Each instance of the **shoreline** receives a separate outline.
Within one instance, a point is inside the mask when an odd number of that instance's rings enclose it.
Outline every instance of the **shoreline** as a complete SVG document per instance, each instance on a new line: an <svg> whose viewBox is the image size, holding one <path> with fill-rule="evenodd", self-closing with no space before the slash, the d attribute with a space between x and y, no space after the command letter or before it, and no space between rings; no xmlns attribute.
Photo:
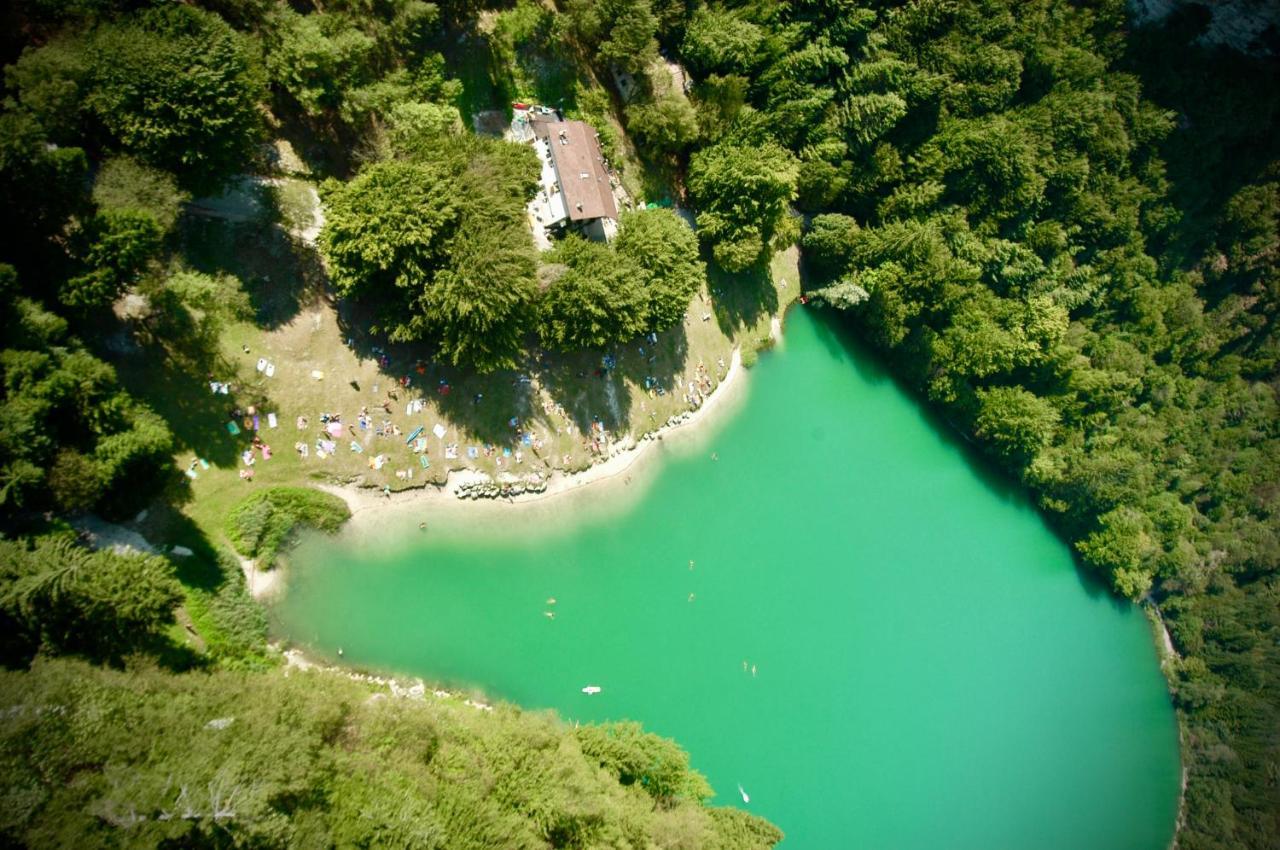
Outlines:
<svg viewBox="0 0 1280 850"><path fill-rule="evenodd" d="M635 477L648 481L651 464L641 462L660 454L654 446L667 445L675 438L683 439L704 435L707 425L722 420L744 396L746 367L742 364L741 349L735 347L724 379L712 390L701 407L688 411L675 422L667 423L637 439L627 434L616 443L605 458L583 470L567 473L558 470L550 472L543 490L497 498L477 499L459 498L459 490L474 483L494 481L487 474L466 468L451 470L443 485L428 484L391 493L389 497L376 488L352 484L318 483L313 486L344 500L352 514L337 535L347 540L395 534L402 542L413 540L408 532L424 519L425 510L433 516L453 511L473 515L484 512L526 511L566 501L589 490L594 503L607 508L617 508L628 500L599 499L606 487L629 487ZM251 563L241 561L252 597L259 600L272 598L284 590L289 580L287 559L269 571L260 571ZM643 485L632 489L637 494L644 490Z"/></svg>

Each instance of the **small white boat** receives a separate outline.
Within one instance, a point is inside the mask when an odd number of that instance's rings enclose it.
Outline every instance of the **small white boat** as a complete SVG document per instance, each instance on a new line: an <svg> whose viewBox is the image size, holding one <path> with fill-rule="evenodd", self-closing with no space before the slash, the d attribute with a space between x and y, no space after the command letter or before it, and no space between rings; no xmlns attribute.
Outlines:
<svg viewBox="0 0 1280 850"><path fill-rule="evenodd" d="M602 688L598 686L590 685L582 688L582 693L589 695L599 694L602 690Z"/></svg>
<svg viewBox="0 0 1280 850"><path fill-rule="evenodd" d="M739 782L738 789L744 803L750 803L750 797L748 793L744 790L743 786Z"/></svg>

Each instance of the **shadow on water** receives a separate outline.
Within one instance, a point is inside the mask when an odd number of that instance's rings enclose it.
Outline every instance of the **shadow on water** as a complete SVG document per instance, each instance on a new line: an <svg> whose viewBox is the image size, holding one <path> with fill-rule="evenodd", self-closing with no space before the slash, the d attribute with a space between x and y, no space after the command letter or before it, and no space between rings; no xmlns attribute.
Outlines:
<svg viewBox="0 0 1280 850"><path fill-rule="evenodd" d="M1092 600L1108 599L1117 610L1129 610L1131 603L1111 592L1102 580L1080 560L1070 539L1034 502L1033 494L1023 485L995 466L983 450L912 387L893 373L881 354L858 336L856 322L829 309L811 309L810 314L814 320L817 337L829 353L854 369L862 380L873 386L890 384L911 403L918 414L947 446L955 450L971 473L1003 503L1021 511L1034 512L1038 520L1069 552L1081 587Z"/></svg>

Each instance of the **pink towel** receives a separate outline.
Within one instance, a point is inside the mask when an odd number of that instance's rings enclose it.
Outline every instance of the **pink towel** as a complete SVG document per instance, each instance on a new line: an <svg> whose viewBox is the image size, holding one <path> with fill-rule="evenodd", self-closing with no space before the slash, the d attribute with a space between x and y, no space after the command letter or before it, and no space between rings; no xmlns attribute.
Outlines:
<svg viewBox="0 0 1280 850"><path fill-rule="evenodd" d="M272 454L271 450L269 446L264 445L262 448L262 455L264 460L268 460L271 458Z"/></svg>
<svg viewBox="0 0 1280 850"><path fill-rule="evenodd" d="M326 431L331 435L337 437L342 436L343 428L342 423L338 422L329 422L326 427Z"/></svg>

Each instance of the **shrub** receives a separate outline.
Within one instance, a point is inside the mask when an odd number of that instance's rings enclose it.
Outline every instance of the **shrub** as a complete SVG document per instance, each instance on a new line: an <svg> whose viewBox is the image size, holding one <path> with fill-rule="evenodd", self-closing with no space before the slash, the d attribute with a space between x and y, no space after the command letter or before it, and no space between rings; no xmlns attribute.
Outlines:
<svg viewBox="0 0 1280 850"><path fill-rule="evenodd" d="M291 543L302 528L313 528L326 532L335 532L351 515L344 501L335 496L307 488L275 487L250 495L231 511L226 520L226 532L232 543L243 556L256 558L260 566L267 568L273 565L278 554Z"/></svg>

